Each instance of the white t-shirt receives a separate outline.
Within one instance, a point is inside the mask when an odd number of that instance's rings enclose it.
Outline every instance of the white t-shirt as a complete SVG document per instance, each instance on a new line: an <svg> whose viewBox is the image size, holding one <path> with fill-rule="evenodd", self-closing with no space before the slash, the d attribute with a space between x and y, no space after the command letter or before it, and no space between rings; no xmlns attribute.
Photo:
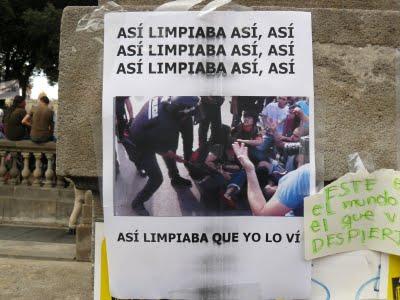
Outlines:
<svg viewBox="0 0 400 300"><path fill-rule="evenodd" d="M276 129L279 134L283 133L284 126L284 122L287 117L289 110L288 106L287 105L283 108L279 107L277 102L272 102L265 107L262 112L262 115L266 117L271 121L277 124L277 128Z"/></svg>

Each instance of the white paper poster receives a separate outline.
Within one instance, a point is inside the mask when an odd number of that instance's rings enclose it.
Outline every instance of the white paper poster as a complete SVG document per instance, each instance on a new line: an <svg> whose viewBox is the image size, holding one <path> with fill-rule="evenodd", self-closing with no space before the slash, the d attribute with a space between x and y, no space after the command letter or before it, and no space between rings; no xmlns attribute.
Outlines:
<svg viewBox="0 0 400 300"><path fill-rule="evenodd" d="M110 13L105 16L103 92L103 196L111 295L116 298L229 299L269 299L279 297L303 299L311 295L311 264L304 260L302 219L304 198L314 191L315 181L314 148L314 117L311 14L302 12L213 12L201 15L197 12L131 12L127 13Z"/></svg>

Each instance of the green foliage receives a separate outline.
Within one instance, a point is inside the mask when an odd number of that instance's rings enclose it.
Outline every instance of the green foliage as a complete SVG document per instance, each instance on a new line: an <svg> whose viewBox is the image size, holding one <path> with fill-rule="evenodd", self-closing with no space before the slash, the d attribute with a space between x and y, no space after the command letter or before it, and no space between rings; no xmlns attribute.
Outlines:
<svg viewBox="0 0 400 300"><path fill-rule="evenodd" d="M59 38L61 17L63 8L68 5L97 5L97 1L90 0L82 1L77 0L73 1L53 0L54 1L38 0L0 0L0 81L5 80L18 79L24 96L31 76L36 71L44 71L51 85L56 83L58 78L58 64Z"/></svg>

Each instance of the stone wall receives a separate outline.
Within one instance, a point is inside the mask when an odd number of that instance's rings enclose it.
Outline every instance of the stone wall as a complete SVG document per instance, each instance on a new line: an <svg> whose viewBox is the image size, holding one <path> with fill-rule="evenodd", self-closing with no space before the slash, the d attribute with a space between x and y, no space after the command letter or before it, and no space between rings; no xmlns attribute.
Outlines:
<svg viewBox="0 0 400 300"><path fill-rule="evenodd" d="M376 168L397 168L398 139L396 130L397 118L396 112L397 108L396 93L399 55L396 49L400 46L400 1L251 1L235 1L248 6L253 5L255 10L298 10L303 7L312 12L313 29L314 73L317 145L317 150L325 161L318 164L325 180L333 180L348 171L346 156L356 151L370 153ZM95 9L91 7L67 7L63 14L61 32L59 85L59 122L57 156L57 171L59 175L70 176L95 177L101 176L101 103L102 81L102 30L93 33L83 32L76 32L76 26L81 17ZM164 1L123 1L119 3L138 3L133 7L125 6L126 10L152 10ZM287 7L270 7L257 5L273 5L278 3ZM155 5L137 6L141 3Z"/></svg>
<svg viewBox="0 0 400 300"><path fill-rule="evenodd" d="M0 187L0 223L25 224L29 224L49 226L58 226L67 227L70 214L74 204L74 192L72 188L52 188L46 189L41 187L37 187L18 185L4 185Z"/></svg>
<svg viewBox="0 0 400 300"><path fill-rule="evenodd" d="M353 9L376 10L400 10L400 0L327 0L237 0L232 2L236 4L247 6L281 6L297 8L313 8L317 7L322 8L332 8ZM171 1L157 0L138 1L128 0L114 0L114 2L123 5L130 5L135 4L139 5L143 4L155 6L158 6ZM99 0L99 6L108 2L105 0ZM211 1L204 1L205 4Z"/></svg>

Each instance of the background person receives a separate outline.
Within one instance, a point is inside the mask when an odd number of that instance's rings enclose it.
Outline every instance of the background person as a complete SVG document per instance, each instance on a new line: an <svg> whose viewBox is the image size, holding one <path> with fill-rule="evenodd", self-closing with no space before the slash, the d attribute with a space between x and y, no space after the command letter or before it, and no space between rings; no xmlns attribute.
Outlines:
<svg viewBox="0 0 400 300"><path fill-rule="evenodd" d="M273 101L274 97L270 97L248 96L233 96L231 101L231 105L232 121L231 127L236 127L241 121L242 116L245 111L249 112L257 116L260 114L264 107L266 105Z"/></svg>
<svg viewBox="0 0 400 300"><path fill-rule="evenodd" d="M33 142L41 143L51 141L53 140L54 126L54 112L48 106L50 102L48 96L43 96L39 98L39 104L36 108L32 108L29 114L26 115L22 121L23 124L31 127L31 131L30 135Z"/></svg>
<svg viewBox="0 0 400 300"><path fill-rule="evenodd" d="M26 103L25 99L21 96L18 95L14 97L13 102L10 108L6 112L4 116L4 129L7 139L16 141L18 140L29 139L28 131L27 127L23 124L23 120L26 115L26 109L25 111Z"/></svg>
<svg viewBox="0 0 400 300"><path fill-rule="evenodd" d="M201 98L201 103L199 108L203 117L200 122L198 131L199 141L199 147L201 148L205 147L208 141L208 130L211 125L211 135L210 137L211 143L215 143L215 141L219 139L219 135L221 128L222 124L221 117L221 107L224 101L224 97L218 96L206 96Z"/></svg>
<svg viewBox="0 0 400 300"><path fill-rule="evenodd" d="M278 97L277 102L271 102L263 109L262 114L263 122L265 127L270 128L276 128L276 130L279 134L283 134L284 124L289 112L289 108L287 104L288 97Z"/></svg>
<svg viewBox="0 0 400 300"><path fill-rule="evenodd" d="M125 132L127 131L130 125L133 120L133 110L132 105L128 96L117 96L116 99L116 103L115 107L116 111L116 118L117 136L119 141L121 141L124 137Z"/></svg>

